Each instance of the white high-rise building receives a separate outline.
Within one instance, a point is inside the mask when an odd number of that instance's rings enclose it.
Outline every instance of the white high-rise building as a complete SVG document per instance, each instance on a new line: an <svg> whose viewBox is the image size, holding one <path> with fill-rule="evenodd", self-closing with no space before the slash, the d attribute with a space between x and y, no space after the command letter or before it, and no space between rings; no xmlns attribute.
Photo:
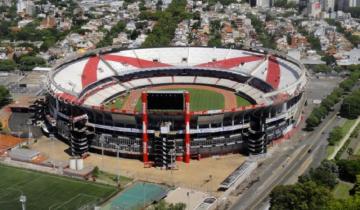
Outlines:
<svg viewBox="0 0 360 210"><path fill-rule="evenodd" d="M349 0L349 7L356 7L360 6L360 0Z"/></svg>
<svg viewBox="0 0 360 210"><path fill-rule="evenodd" d="M322 6L319 0L309 0L307 7L307 13L309 17L318 18L320 17L321 11Z"/></svg>
<svg viewBox="0 0 360 210"><path fill-rule="evenodd" d="M335 5L335 0L323 0L321 1L322 5L322 10L325 12L330 12L334 11Z"/></svg>
<svg viewBox="0 0 360 210"><path fill-rule="evenodd" d="M33 1L28 0L24 1L26 0L18 0L17 5L17 13L23 13L27 15L31 15L30 16L34 15L36 11L35 9L35 5Z"/></svg>
<svg viewBox="0 0 360 210"><path fill-rule="evenodd" d="M271 7L272 6L271 3L273 1L269 0L256 0L256 6L267 8L267 7Z"/></svg>

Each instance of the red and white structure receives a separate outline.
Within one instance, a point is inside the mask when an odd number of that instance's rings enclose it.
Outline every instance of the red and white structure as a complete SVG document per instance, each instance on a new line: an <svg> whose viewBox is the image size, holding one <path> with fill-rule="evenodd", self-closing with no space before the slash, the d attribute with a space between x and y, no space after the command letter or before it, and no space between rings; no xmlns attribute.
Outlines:
<svg viewBox="0 0 360 210"><path fill-rule="evenodd" d="M185 107L184 111L185 125L185 146L185 153L184 162L189 163L190 161L190 96L189 92L186 91L184 95L185 99Z"/></svg>
<svg viewBox="0 0 360 210"><path fill-rule="evenodd" d="M48 109L46 113L53 130L69 141L73 154L78 155L89 151L108 150L109 153L114 150L113 145L118 145L122 156L142 159L146 163L150 162L155 151L154 139L161 122L171 121L171 134L167 136L175 145L176 159L182 159L188 163L192 157L200 157L242 151L251 154L266 153L266 145L283 136L295 127L300 117L304 90L307 82L306 71L301 63L279 52L261 48L238 49L195 47L166 47L164 48L152 48L121 50L114 48L103 48L65 60L53 68L48 77ZM160 112L156 113L147 111L147 96L145 91L141 94L142 111L107 108L103 105L118 97L140 89L144 91L149 87L163 85L202 85L225 89L245 98L253 105L219 110L204 110L193 112L190 108L190 94L184 93L184 110L177 113ZM70 119L81 119L74 122ZM105 144L99 142L104 139Z"/></svg>

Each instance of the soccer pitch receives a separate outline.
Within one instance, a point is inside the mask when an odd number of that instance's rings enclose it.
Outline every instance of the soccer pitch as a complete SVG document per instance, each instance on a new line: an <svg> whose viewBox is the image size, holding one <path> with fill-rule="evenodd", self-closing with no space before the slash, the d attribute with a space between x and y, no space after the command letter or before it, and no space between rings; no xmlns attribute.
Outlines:
<svg viewBox="0 0 360 210"><path fill-rule="evenodd" d="M168 88L162 90L180 90L189 91L191 100L190 105L190 110L193 111L211 110L218 109L223 109L224 107L224 101L225 99L223 95L219 93L210 90L206 90L193 88ZM139 99L136 105L136 109L137 111L141 111L142 107L141 109L142 104L140 99Z"/></svg>
<svg viewBox="0 0 360 210"><path fill-rule="evenodd" d="M117 191L115 187L82 181L64 177L53 175L2 165L0 163L0 209L9 210L21 210L21 205L18 198L23 194L27 197L26 208L30 210L68 209L67 210L77 209L85 205L98 203L108 198L116 193Z"/></svg>

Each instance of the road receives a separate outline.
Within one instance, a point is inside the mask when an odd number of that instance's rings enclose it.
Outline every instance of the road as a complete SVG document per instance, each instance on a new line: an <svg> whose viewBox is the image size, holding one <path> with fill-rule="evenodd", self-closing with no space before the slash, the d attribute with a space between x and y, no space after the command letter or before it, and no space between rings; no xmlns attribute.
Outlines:
<svg viewBox="0 0 360 210"><path fill-rule="evenodd" d="M269 199L268 197L273 188L278 185L295 183L298 177L305 172L310 166L318 166L322 160L326 157L326 148L328 135L332 128L343 123L343 119L338 119L336 115L340 108L340 103L334 107L334 112L331 113L316 130L316 132L309 132L299 131L297 138L292 138L286 147L279 149L282 151L275 151L270 159L263 162L263 167L258 170L257 175L261 180L253 184L245 191L238 198L230 209L237 210L245 209L248 210L254 209L255 210L267 208L269 205ZM317 91L319 95L312 95L308 98L324 98L320 95L325 93L318 90ZM312 107L311 108L307 107L306 115L308 115ZM314 90L319 88L315 85ZM316 91L309 91L313 94Z"/></svg>

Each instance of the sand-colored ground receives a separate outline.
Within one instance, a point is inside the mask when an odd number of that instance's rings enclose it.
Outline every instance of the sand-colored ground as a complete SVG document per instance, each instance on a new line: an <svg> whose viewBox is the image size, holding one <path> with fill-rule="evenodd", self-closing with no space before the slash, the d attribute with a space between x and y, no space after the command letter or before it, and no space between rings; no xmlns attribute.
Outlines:
<svg viewBox="0 0 360 210"><path fill-rule="evenodd" d="M120 174L126 176L141 180L178 186L210 192L211 194L215 195L220 183L232 172L245 161L245 157L238 154L226 155L227 156L205 158L199 161L193 159L189 165L182 162L178 162L178 170L163 170L155 168L144 168L142 162L138 160L134 160L107 156L102 156L98 154L91 154L84 162L85 166L98 166L102 170L116 174L120 172ZM50 158L59 161L64 160L68 160L69 157L65 150L69 147L64 143L55 139L53 143L44 137L30 147L45 154Z"/></svg>
<svg viewBox="0 0 360 210"><path fill-rule="evenodd" d="M54 160L59 161L66 161L68 160L70 156L64 151L70 147L63 142L56 139L52 140L48 138L43 136L35 143L30 146L30 148L40 152L44 155Z"/></svg>

